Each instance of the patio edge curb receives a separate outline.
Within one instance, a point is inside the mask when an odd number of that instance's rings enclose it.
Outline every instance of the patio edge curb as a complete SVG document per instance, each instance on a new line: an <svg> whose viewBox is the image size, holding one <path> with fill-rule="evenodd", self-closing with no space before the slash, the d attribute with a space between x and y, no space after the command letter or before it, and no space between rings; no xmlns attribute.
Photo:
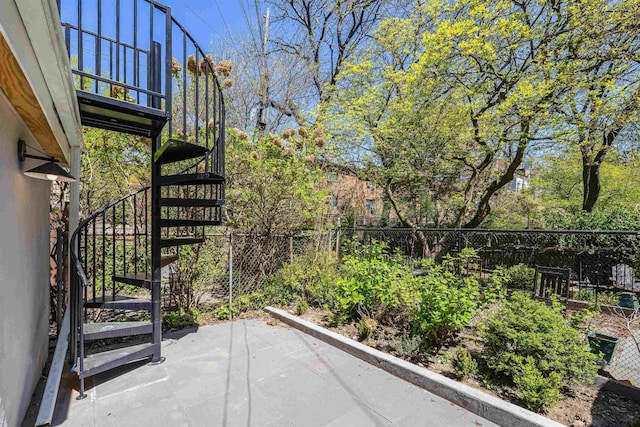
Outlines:
<svg viewBox="0 0 640 427"><path fill-rule="evenodd" d="M415 385L439 396L473 413L501 426L528 427L560 427L564 425L545 417L461 383L365 345L290 314L283 310L268 306L264 310L277 319L299 330L377 367Z"/></svg>

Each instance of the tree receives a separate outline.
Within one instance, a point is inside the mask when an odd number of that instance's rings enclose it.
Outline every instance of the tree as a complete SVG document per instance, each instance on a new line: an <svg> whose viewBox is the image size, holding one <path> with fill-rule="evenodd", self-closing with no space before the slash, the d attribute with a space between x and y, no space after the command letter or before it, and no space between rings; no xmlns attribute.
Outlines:
<svg viewBox="0 0 640 427"><path fill-rule="evenodd" d="M596 0L576 4L569 2L457 0L445 3L438 2L418 7L411 18L386 20L374 36L375 44L356 60L345 65L329 104L327 118L337 136L358 141L360 145L352 149L368 167L369 172L384 186L398 216L407 227L425 225L425 221L453 226L477 227L489 216L493 199L514 177L527 154L545 146L557 150L560 144L565 143L573 128L561 126L560 112L587 87L587 81L621 95L606 98L620 112L615 120L606 116L615 125L609 139L620 131L619 123L628 123L634 94L629 95L621 84L611 82L609 73L586 74L590 63L606 62L607 54L595 48L597 43L605 43L618 33L608 25L606 31L587 31L595 21L592 16L585 21L580 15L585 8L593 15L601 4ZM614 3L611 8L618 7L608 23L619 22L623 11L635 7L635 0L627 3ZM592 39L586 48L576 48L587 35ZM630 25L618 27L629 38ZM582 143L584 154L594 152ZM613 45L609 57L619 53ZM595 120L601 128L604 115Z"/></svg>
<svg viewBox="0 0 640 427"><path fill-rule="evenodd" d="M461 0L447 5L433 4L424 7L410 19L397 19L385 22L375 37L378 45L357 62L347 67L334 101L333 112L350 115L349 119L338 119L338 128L353 120L364 124L354 133L371 138L371 161L401 221L410 226L422 225L410 220L407 207L417 202L416 193L429 196L422 206L433 206L432 222L455 226L476 227L490 214L492 197L512 180L531 144L549 138L542 134L547 122L546 114L553 100L564 90L564 76L558 76L552 66L559 57L561 34L566 30L567 22L551 4L500 2L484 2ZM379 66L377 58L386 58L385 66ZM336 123L336 114L329 119ZM416 47L414 40L422 41Z"/></svg>
<svg viewBox="0 0 640 427"><path fill-rule="evenodd" d="M640 157L636 151L621 153L616 147L612 147L608 155L608 161L602 164L600 168L601 193L599 205L589 212L582 210L582 179L581 170L582 154L579 147L573 146L564 154L543 156L535 167L537 173L531 184L532 190L535 194L538 207L535 218L537 226L548 228L583 229L636 229L640 224L639 210L640 206ZM626 185L619 185L622 181Z"/></svg>
<svg viewBox="0 0 640 427"><path fill-rule="evenodd" d="M81 161L80 212L85 216L134 191L150 184L150 163L151 154L150 139L92 128L84 127L83 132L85 146Z"/></svg>
<svg viewBox="0 0 640 427"><path fill-rule="evenodd" d="M288 141L272 135L256 142L251 141L245 132L232 130L229 133L227 153L227 201L226 208L229 214L228 225L237 230L262 236L291 235L299 229L313 225L314 221L322 216L322 211L327 207L325 193L317 185L321 172L312 160L315 148L311 142L300 136L289 136Z"/></svg>
<svg viewBox="0 0 640 427"><path fill-rule="evenodd" d="M308 84L307 72L304 63L293 60L289 55L280 50L269 50L267 54L269 79L268 84L269 101L267 106L265 134L278 133L291 125L306 123L306 113L314 107L309 101L313 99L312 92ZM247 39L238 39L228 42L222 41L216 47L217 57L228 58L235 64L229 78L234 82L232 86L225 89L225 101L228 127L234 127L245 130L251 134L255 131L260 105L260 66L261 60L259 46Z"/></svg>
<svg viewBox="0 0 640 427"><path fill-rule="evenodd" d="M602 0L592 0L565 5L572 29L566 44L566 56L572 60L572 87L557 104L560 112L559 120L567 124L558 128L558 137L566 139L579 148L581 153L582 187L582 209L589 212L595 207L601 192L601 166L622 131L639 118L637 111L640 106L640 61L637 53L640 48L640 24L628 17L640 14L640 2L633 0L610 2Z"/></svg>
<svg viewBox="0 0 640 427"><path fill-rule="evenodd" d="M334 85L343 65L357 50L381 18L381 9L385 2L380 0L356 0L352 1L334 0L273 0L269 2L275 9L275 22L282 22L284 27L274 41L275 46L305 64L309 79L313 86L318 100L325 100L328 94L327 89ZM277 108L281 106L271 104Z"/></svg>

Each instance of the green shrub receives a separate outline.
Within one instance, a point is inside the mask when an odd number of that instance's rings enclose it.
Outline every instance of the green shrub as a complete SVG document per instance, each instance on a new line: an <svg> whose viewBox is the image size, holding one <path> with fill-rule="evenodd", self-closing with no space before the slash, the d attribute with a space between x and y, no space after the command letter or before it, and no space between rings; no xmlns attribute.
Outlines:
<svg viewBox="0 0 640 427"><path fill-rule="evenodd" d="M452 361L452 365L454 372L458 378L463 379L477 374L478 368L477 362L473 358L469 352L465 348L458 346L456 350L455 356Z"/></svg>
<svg viewBox="0 0 640 427"><path fill-rule="evenodd" d="M224 304L214 309L213 314L214 317L219 320L229 320L230 318L230 310L228 304ZM234 306L232 306L232 312L234 317L237 313L237 308Z"/></svg>
<svg viewBox="0 0 640 427"><path fill-rule="evenodd" d="M513 382L522 400L527 407L537 410L546 409L558 399L560 388L571 382L589 382L598 374L594 356L589 350L580 332L565 321L562 311L563 307L555 301L550 307L542 302L534 300L523 292L515 292L510 300L503 303L502 307L490 315L478 331L484 343L483 356L489 369Z"/></svg>
<svg viewBox="0 0 640 427"><path fill-rule="evenodd" d="M306 266L306 278L304 285L307 300L311 306L320 308L335 301L335 288L338 277L338 259L330 252L322 252L309 259L309 263Z"/></svg>
<svg viewBox="0 0 640 427"><path fill-rule="evenodd" d="M327 313L325 317L325 321L326 321L329 327L335 327L339 326L343 324L347 321L346 317L341 313L332 311L327 308L329 307L324 307L327 311Z"/></svg>
<svg viewBox="0 0 640 427"><path fill-rule="evenodd" d="M337 281L335 289L336 305L335 310L341 313L345 318L357 320L364 316L374 317L378 320L383 320L385 313L411 300L410 294L412 286L417 283L411 272L411 268L403 263L402 257L399 253L389 254L387 243L372 241L370 245L361 247L353 246L343 257L343 265L340 271L341 275Z"/></svg>
<svg viewBox="0 0 640 427"><path fill-rule="evenodd" d="M196 325L200 316L199 310L194 309L190 309L186 310L181 310L175 311L165 312L162 317L162 321L165 327L171 329L180 329L191 326Z"/></svg>
<svg viewBox="0 0 640 427"><path fill-rule="evenodd" d="M532 357L527 357L522 364L519 374L513 378L514 383L526 407L532 410L537 411L545 410L559 400L561 396L560 390L563 384L562 375L557 372L552 372L547 375L543 374Z"/></svg>
<svg viewBox="0 0 640 427"><path fill-rule="evenodd" d="M506 285L509 289L532 290L535 273L535 269L527 266L527 265L521 263L505 269L505 272L508 277Z"/></svg>
<svg viewBox="0 0 640 427"><path fill-rule="evenodd" d="M371 337L373 334L377 326L377 322L371 318L363 318L356 324L356 328L358 332L358 340L363 341Z"/></svg>
<svg viewBox="0 0 640 427"><path fill-rule="evenodd" d="M413 334L421 337L425 343L441 346L449 340L460 330L469 323L477 309L480 295L478 282L474 277L461 278L448 271L443 270L440 266L435 266L423 276L424 286L417 299L417 303L410 316Z"/></svg>
<svg viewBox="0 0 640 427"><path fill-rule="evenodd" d="M569 317L568 321L573 327L578 329L585 333L589 333L589 327L590 321L596 318L600 313L600 307L593 304L588 304L587 307L572 313Z"/></svg>
<svg viewBox="0 0 640 427"><path fill-rule="evenodd" d="M249 309L254 308L253 303L252 295L242 295L238 297L232 302L231 313L234 317L249 310ZM213 316L219 320L228 320L230 316L229 304L224 304L213 310Z"/></svg>
<svg viewBox="0 0 640 427"><path fill-rule="evenodd" d="M499 299L503 299L506 295L506 289L510 276L507 270L502 267L496 267L494 270L485 282L481 303L484 305L495 301Z"/></svg>
<svg viewBox="0 0 640 427"><path fill-rule="evenodd" d="M397 345L396 350L398 357L405 359L410 359L414 358L418 356L421 350L422 341L419 336L409 335L404 335L401 339Z"/></svg>
<svg viewBox="0 0 640 427"><path fill-rule="evenodd" d="M321 307L334 301L333 291L337 277L337 259L329 252L317 253L310 251L309 253L296 257L292 262L284 265L274 274L266 278L262 285L261 289L251 297L255 304L257 309L271 304L285 306L304 298L312 306Z"/></svg>
<svg viewBox="0 0 640 427"><path fill-rule="evenodd" d="M250 297L250 295L240 295L233 303L234 308L236 308L237 312L238 313L242 313L247 311L252 308L252 301Z"/></svg>
<svg viewBox="0 0 640 427"><path fill-rule="evenodd" d="M304 314L308 311L309 307L308 303L304 300L299 300L296 305L295 310L296 315L300 316Z"/></svg>
<svg viewBox="0 0 640 427"><path fill-rule="evenodd" d="M447 271L458 273L464 276L467 276L475 274L479 271L480 262L480 258L474 248L463 248L460 252L455 255L447 254L443 257L442 265Z"/></svg>
<svg viewBox="0 0 640 427"><path fill-rule="evenodd" d="M613 292L599 292L597 295L597 300L598 304L602 304L609 305L618 306L620 299L619 295ZM576 297L577 300L585 301L590 302L596 302L596 294L593 290L585 289L581 289Z"/></svg>

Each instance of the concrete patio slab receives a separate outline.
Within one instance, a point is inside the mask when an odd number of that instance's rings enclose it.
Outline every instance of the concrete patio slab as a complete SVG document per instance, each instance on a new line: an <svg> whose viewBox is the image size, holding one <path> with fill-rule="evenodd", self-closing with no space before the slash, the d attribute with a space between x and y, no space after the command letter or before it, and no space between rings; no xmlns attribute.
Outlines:
<svg viewBox="0 0 640 427"><path fill-rule="evenodd" d="M496 425L447 401L299 331L281 325L273 327L262 320L240 320L164 336L163 353L167 361L160 366L136 365L97 376L87 398L78 402L63 391L56 408L54 425L87 427L94 426L306 426L493 426Z"/></svg>

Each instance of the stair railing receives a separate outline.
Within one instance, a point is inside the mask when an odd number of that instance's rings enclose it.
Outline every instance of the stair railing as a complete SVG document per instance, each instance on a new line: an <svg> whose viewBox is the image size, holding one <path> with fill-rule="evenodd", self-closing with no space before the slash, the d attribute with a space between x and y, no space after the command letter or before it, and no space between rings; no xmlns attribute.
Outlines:
<svg viewBox="0 0 640 427"><path fill-rule="evenodd" d="M65 41L77 87L80 91L120 100L133 106L138 105L165 111L169 123L164 127L162 140L176 139L206 147L207 152L203 168L199 171L224 176L225 134L225 110L222 89L218 76L224 80L224 86L234 83L230 78L231 64L225 60L215 65L212 55L207 55L185 28L171 14L171 8L151 0L61 0L61 19Z"/></svg>
<svg viewBox="0 0 640 427"><path fill-rule="evenodd" d="M150 210L150 185L117 200L95 212L80 222L70 241L71 268L70 305L71 309L70 360L72 366L79 362L79 370L83 369L84 351L83 324L87 315L86 303L88 299L101 300L115 299L119 287L112 278L115 274L126 274L131 266L133 273L148 272L150 261L151 230L149 214ZM143 254L143 263L139 260ZM111 287L106 286L111 280Z"/></svg>

